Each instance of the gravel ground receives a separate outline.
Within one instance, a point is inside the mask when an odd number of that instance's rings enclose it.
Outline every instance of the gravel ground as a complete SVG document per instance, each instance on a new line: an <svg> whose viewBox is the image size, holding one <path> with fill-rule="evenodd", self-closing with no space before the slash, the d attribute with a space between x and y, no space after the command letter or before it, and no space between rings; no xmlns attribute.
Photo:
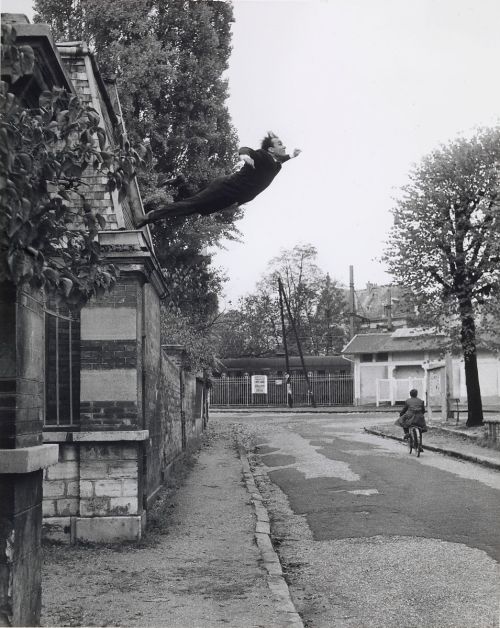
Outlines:
<svg viewBox="0 0 500 628"><path fill-rule="evenodd" d="M242 482L242 467L235 445L234 430L231 425L217 424L210 427L202 450L193 457L183 474L174 479L158 499L151 514L148 532L140 544L67 546L50 544L44 546L42 626L138 626L207 627L225 625L239 627L284 625L261 563L260 553L254 541L255 519L248 493Z"/></svg>

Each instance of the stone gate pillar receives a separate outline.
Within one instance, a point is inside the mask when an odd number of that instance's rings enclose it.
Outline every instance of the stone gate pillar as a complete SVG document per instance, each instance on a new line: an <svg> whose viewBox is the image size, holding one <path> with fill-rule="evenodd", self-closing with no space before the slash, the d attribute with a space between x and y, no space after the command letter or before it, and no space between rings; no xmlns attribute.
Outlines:
<svg viewBox="0 0 500 628"><path fill-rule="evenodd" d="M42 445L44 366L44 309L40 295L16 289L12 284L4 283L0 285L0 520L0 626L35 626L39 624L41 604L41 555L42 499L42 469L58 462L58 445Z"/></svg>

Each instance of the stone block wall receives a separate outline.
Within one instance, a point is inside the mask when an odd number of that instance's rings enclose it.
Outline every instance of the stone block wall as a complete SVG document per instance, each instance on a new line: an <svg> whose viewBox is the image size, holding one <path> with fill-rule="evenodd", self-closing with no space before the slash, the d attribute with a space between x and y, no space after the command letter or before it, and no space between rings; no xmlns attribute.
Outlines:
<svg viewBox="0 0 500 628"><path fill-rule="evenodd" d="M142 494L143 441L147 436L147 432L49 433L45 434L45 441L59 441L60 452L58 464L45 471L43 494L43 533L46 538L70 543L80 540L96 542L140 539L146 518L142 507ZM64 442L69 437L75 442Z"/></svg>
<svg viewBox="0 0 500 628"><path fill-rule="evenodd" d="M82 517L133 515L139 515L143 507L139 504L139 488L140 484L139 459L136 444L123 443L86 445L82 443L80 447L80 513Z"/></svg>
<svg viewBox="0 0 500 628"><path fill-rule="evenodd" d="M148 417L148 427L150 434L147 465L147 499L150 503L157 491L168 477L171 466L184 451L183 440L183 416L181 412L181 371L162 351L160 367L156 383L155 394L156 402L151 408L151 412Z"/></svg>
<svg viewBox="0 0 500 628"><path fill-rule="evenodd" d="M68 522L70 517L78 514L79 510L80 481L79 476L79 451L77 446L73 444L59 443L59 461L56 465L45 470L44 474L43 497L43 514L45 518L68 518Z"/></svg>
<svg viewBox="0 0 500 628"><path fill-rule="evenodd" d="M184 403L186 418L186 438L188 443L195 444L198 440L203 430L203 418L202 413L203 409L202 405L203 397L203 382L192 373L186 373L184 377Z"/></svg>

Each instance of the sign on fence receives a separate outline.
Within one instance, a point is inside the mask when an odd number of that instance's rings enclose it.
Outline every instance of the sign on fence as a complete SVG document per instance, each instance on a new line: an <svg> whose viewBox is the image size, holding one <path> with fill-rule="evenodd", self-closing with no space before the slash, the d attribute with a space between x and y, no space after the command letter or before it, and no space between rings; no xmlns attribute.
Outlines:
<svg viewBox="0 0 500 628"><path fill-rule="evenodd" d="M252 394L266 394L266 396L268 392L267 379L267 375L251 375L251 390Z"/></svg>

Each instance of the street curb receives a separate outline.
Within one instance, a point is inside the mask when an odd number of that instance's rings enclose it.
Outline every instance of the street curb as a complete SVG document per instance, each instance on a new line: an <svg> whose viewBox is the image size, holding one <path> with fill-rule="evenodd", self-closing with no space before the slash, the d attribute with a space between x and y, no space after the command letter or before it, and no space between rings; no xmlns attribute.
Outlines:
<svg viewBox="0 0 500 628"><path fill-rule="evenodd" d="M247 490L249 492L256 516L255 539L261 554L264 566L268 575L268 585L278 600L279 608L287 618L286 624L294 628L304 628L304 624L293 603L287 583L284 577L279 558L272 544L268 511L264 505L262 496L255 482L246 451L240 446L238 452L243 468L243 474Z"/></svg>
<svg viewBox="0 0 500 628"><path fill-rule="evenodd" d="M443 454L447 456L482 465L483 466L497 470L500 470L500 464L477 456L470 455L450 449L446 449L428 444L424 444L424 450L427 450ZM404 442L403 438L381 432L380 431L365 427L364 431L371 434L398 441Z"/></svg>

